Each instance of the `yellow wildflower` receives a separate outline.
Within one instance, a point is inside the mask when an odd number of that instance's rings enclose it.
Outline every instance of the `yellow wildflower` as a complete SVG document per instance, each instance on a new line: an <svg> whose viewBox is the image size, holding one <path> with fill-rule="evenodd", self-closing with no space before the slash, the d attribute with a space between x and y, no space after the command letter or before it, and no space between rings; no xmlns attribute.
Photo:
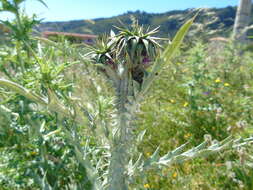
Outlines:
<svg viewBox="0 0 253 190"><path fill-rule="evenodd" d="M38 154L38 153L34 151L30 153L33 157L34 156Z"/></svg>
<svg viewBox="0 0 253 190"><path fill-rule="evenodd" d="M175 100L171 99L170 101L171 103L175 103Z"/></svg>
<svg viewBox="0 0 253 190"><path fill-rule="evenodd" d="M174 178L176 178L178 174L175 172L174 172L172 176Z"/></svg>
<svg viewBox="0 0 253 190"><path fill-rule="evenodd" d="M220 83L221 82L220 78L217 78L215 81L215 83Z"/></svg>
<svg viewBox="0 0 253 190"><path fill-rule="evenodd" d="M148 184L144 184L144 188L150 188L150 185Z"/></svg>
<svg viewBox="0 0 253 190"><path fill-rule="evenodd" d="M146 153L147 156L151 156L151 153L149 152Z"/></svg>
<svg viewBox="0 0 253 190"><path fill-rule="evenodd" d="M225 86L227 87L231 85L228 83L224 83L224 87Z"/></svg>
<svg viewBox="0 0 253 190"><path fill-rule="evenodd" d="M184 139L185 137L186 139L190 137L191 135L191 133L188 133L184 135Z"/></svg>
<svg viewBox="0 0 253 190"><path fill-rule="evenodd" d="M188 101L187 103L186 101L183 106L186 107L189 105Z"/></svg>

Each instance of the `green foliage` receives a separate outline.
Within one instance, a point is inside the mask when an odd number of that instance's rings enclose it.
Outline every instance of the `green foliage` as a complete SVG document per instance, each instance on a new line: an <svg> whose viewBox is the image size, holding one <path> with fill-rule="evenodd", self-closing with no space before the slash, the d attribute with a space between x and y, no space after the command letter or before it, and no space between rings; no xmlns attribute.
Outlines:
<svg viewBox="0 0 253 190"><path fill-rule="evenodd" d="M176 64L167 65L159 80L156 81L151 90L153 92L145 102L142 108L141 119L138 123L142 129L147 129L147 138L141 146L144 152L148 155L156 149L157 144L160 145L160 151L164 153L186 142L196 145L202 141L205 134L210 134L213 139L220 140L231 134L236 135L245 135L252 132L252 77L251 73L252 65L252 55L246 52L240 58L238 55L238 50L235 46L228 44L221 50L211 49L215 47L197 43L194 48L180 54L174 61ZM226 167L215 166L209 163L215 161L224 165L227 159L234 161L236 158L234 153L228 153L216 158L211 158L206 161L192 162L170 171L165 175L157 176L156 173L151 173L149 180L153 185L154 189L161 189L168 186L172 189L197 189L201 188L208 189L226 189L239 188L239 184L229 184L230 179L227 174ZM243 181L245 189L252 189L246 180L238 175L235 179ZM239 172L248 173L251 167L246 167ZM178 175L171 180L167 180L167 176L174 175ZM199 175L198 172L202 174L206 172L206 175ZM249 173L248 177L252 180L252 177ZM190 185L184 187L185 182ZM187 175L186 179L181 177ZM204 185L196 185L199 183Z"/></svg>
<svg viewBox="0 0 253 190"><path fill-rule="evenodd" d="M0 22L11 30L12 37L16 40L19 41L24 41L28 42L30 40L29 35L31 34L33 27L40 23L40 21L38 20L36 20L36 16L34 14L32 18L30 18L21 12L20 4L24 2L26 0L17 0L11 1L5 0L1 0L0 3L0 12L8 12L14 14L15 18L12 22L8 21L9 20L5 21L1 20ZM41 0L38 1L42 3L45 5L45 3Z"/></svg>

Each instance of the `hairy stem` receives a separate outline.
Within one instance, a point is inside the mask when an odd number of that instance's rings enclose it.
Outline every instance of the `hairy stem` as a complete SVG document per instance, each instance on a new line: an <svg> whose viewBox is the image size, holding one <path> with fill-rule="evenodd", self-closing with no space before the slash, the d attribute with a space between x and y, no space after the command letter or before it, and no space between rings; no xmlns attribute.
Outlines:
<svg viewBox="0 0 253 190"><path fill-rule="evenodd" d="M130 102L127 100L130 95L129 84L130 80L131 80L127 71L119 82L117 86L117 108L118 112L117 119L118 119L116 132L114 133L111 148L111 157L109 169L109 185L108 190L128 190L128 184L127 167L129 160L130 156L129 154L131 150L132 133L131 122L133 113L129 109Z"/></svg>

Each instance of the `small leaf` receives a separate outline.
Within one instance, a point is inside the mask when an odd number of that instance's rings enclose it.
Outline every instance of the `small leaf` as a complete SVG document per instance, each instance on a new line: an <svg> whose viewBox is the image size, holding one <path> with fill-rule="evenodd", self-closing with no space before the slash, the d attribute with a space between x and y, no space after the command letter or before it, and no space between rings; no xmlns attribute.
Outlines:
<svg viewBox="0 0 253 190"><path fill-rule="evenodd" d="M145 47L147 54L150 55L149 50L149 44L148 40L144 39L142 41Z"/></svg>
<svg viewBox="0 0 253 190"><path fill-rule="evenodd" d="M159 163L157 161L159 160L159 156L160 148L158 147L154 153L150 156L148 160L145 161L143 167L146 168L152 167L152 165Z"/></svg>
<svg viewBox="0 0 253 190"><path fill-rule="evenodd" d="M110 36L113 38L116 36L113 30L110 31Z"/></svg>
<svg viewBox="0 0 253 190"><path fill-rule="evenodd" d="M42 0L36 0L38 1L42 4L47 8L48 8L47 4Z"/></svg>
<svg viewBox="0 0 253 190"><path fill-rule="evenodd" d="M141 131L137 137L137 143L140 143L143 139L144 135L146 134L146 130L143 130L142 133Z"/></svg>

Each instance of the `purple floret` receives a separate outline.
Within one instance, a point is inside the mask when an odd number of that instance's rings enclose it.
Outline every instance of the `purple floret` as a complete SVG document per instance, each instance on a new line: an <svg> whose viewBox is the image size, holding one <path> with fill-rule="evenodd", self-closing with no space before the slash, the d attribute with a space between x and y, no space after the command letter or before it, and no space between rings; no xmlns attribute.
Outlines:
<svg viewBox="0 0 253 190"><path fill-rule="evenodd" d="M111 60L110 60L106 62L108 63L106 64L112 65L115 63Z"/></svg>
<svg viewBox="0 0 253 190"><path fill-rule="evenodd" d="M147 64L152 61L148 58L150 57L148 57L147 56L143 58L143 64Z"/></svg>
<svg viewBox="0 0 253 190"><path fill-rule="evenodd" d="M210 95L211 92L209 91L205 91L207 92L203 92L203 95Z"/></svg>

